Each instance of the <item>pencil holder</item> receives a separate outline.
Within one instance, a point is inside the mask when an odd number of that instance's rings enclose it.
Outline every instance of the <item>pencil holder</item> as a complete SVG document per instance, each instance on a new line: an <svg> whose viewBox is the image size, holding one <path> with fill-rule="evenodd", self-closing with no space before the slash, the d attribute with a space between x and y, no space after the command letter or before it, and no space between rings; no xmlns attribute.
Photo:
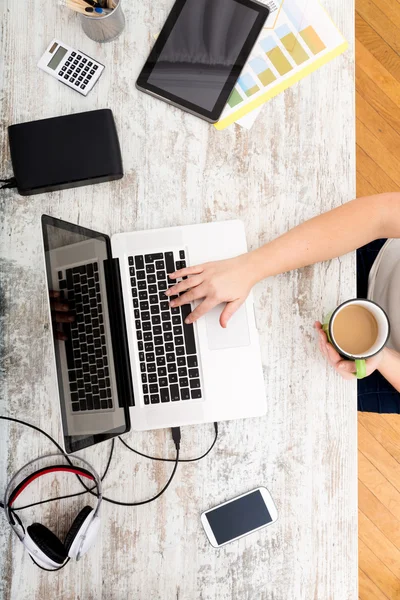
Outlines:
<svg viewBox="0 0 400 600"><path fill-rule="evenodd" d="M122 32L125 26L125 18L121 6L121 0L113 0L115 7L112 11L104 15L92 16L80 14L83 30L88 37L93 40L100 43L109 42L117 38Z"/></svg>

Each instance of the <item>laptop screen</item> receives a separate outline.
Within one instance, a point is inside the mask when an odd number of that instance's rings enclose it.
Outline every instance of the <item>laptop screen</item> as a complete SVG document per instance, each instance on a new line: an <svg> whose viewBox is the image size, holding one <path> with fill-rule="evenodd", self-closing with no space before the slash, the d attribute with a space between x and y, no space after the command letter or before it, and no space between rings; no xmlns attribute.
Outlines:
<svg viewBox="0 0 400 600"><path fill-rule="evenodd" d="M109 283L113 273L110 243L108 236L51 217L43 216L42 221L48 292L51 309L53 339L65 448L67 452L73 452L121 434L129 428L129 410L118 392L118 366L113 344L115 340L114 319L110 319L110 311L115 311L112 289L116 286Z"/></svg>

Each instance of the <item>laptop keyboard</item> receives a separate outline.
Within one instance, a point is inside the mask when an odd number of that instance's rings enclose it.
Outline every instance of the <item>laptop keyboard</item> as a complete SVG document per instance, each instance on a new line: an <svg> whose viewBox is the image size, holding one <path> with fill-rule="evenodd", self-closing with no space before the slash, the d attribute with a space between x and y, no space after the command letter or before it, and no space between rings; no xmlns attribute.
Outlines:
<svg viewBox="0 0 400 600"><path fill-rule="evenodd" d="M107 353L99 279L98 264L94 262L65 270L65 279L62 272L58 272L59 286L64 298L74 306L75 321L64 325L63 329L68 338L65 343L70 392L73 412L82 412L113 409L113 405Z"/></svg>
<svg viewBox="0 0 400 600"><path fill-rule="evenodd" d="M184 321L191 311L190 304L179 307L171 308L165 290L176 282L169 279L168 274L186 266L184 250L179 250L179 260L175 260L173 252L131 256L128 259L136 333L139 355L142 386L145 405L150 405L202 398L199 364L196 348L193 325L186 325ZM178 296L170 296L171 301Z"/></svg>

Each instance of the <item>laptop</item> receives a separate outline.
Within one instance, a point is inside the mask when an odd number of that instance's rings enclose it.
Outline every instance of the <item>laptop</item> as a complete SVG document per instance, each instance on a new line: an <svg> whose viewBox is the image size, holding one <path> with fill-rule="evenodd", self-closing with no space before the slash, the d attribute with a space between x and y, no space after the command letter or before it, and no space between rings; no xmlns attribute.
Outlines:
<svg viewBox="0 0 400 600"><path fill-rule="evenodd" d="M252 294L223 329L219 323L222 304L191 325L183 323L196 304L171 308L165 292L174 282L168 277L170 273L186 266L232 257L248 251L243 223L237 220L116 234L111 237L43 214L42 223L48 291L57 290L60 296L58 300L69 304L74 321L53 324L54 355L56 365L65 450L72 452L128 431L131 425L134 430L145 430L259 416L266 412L266 397Z"/></svg>

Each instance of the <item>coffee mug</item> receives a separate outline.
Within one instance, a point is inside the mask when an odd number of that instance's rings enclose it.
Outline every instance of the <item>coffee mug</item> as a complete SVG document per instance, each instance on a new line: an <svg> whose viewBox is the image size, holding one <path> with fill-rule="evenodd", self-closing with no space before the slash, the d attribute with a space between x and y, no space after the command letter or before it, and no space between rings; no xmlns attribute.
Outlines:
<svg viewBox="0 0 400 600"><path fill-rule="evenodd" d="M366 360L379 353L387 343L390 332L390 326L387 314L380 306L371 300L363 299L352 299L341 304L325 318L322 328L327 335L329 341L343 358L355 361L356 369L356 378L361 379L366 377Z"/></svg>

